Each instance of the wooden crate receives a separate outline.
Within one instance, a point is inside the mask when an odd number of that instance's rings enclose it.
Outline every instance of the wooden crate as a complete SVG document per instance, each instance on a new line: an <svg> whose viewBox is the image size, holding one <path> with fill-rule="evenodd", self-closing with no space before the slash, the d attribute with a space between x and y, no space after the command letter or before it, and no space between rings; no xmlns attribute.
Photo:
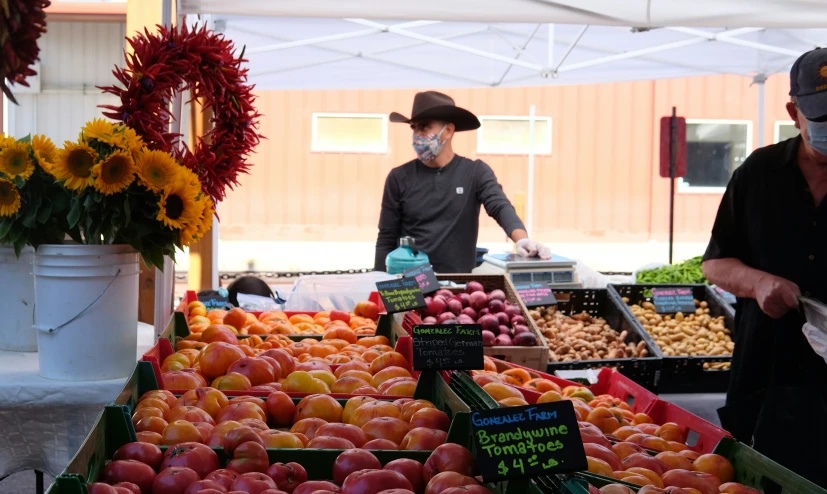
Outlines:
<svg viewBox="0 0 827 494"><path fill-rule="evenodd" d="M529 329L534 333L537 339L537 346L533 347L511 346L501 346L485 347L484 353L489 356L545 372L548 362L548 352L547 343L517 292L514 286L508 277L504 275L445 274L437 274L437 280L442 281L452 281L459 284L465 284L471 281L476 281L482 284L487 292L497 289L503 290L508 301L518 305ZM446 288L458 293L459 289Z"/></svg>

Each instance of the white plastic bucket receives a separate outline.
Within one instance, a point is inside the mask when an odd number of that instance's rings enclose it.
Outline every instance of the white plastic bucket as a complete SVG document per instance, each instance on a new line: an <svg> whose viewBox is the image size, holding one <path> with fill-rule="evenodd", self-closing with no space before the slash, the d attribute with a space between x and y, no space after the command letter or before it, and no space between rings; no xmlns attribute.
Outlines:
<svg viewBox="0 0 827 494"><path fill-rule="evenodd" d="M37 334L33 327L33 321L35 304L34 283L32 272L32 265L35 249L25 246L18 260L13 248L0 248L0 313L3 317L0 321L0 350L23 352L32 352L37 351Z"/></svg>
<svg viewBox="0 0 827 494"><path fill-rule="evenodd" d="M129 376L135 368L137 341L139 256L135 250L126 245L105 245L40 245L34 259L35 313L40 375L46 378L70 381L85 381L115 379Z"/></svg>

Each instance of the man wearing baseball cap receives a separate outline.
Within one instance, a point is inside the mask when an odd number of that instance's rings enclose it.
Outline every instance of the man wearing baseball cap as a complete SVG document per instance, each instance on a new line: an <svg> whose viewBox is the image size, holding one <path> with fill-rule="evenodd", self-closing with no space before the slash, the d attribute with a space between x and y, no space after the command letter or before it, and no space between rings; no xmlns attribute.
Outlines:
<svg viewBox="0 0 827 494"><path fill-rule="evenodd" d="M827 487L827 456L822 445L827 444L827 358L814 351L803 331L805 322L797 297L802 295L827 302L827 126L827 49L817 49L800 56L790 71L790 100L785 107L800 132L798 137L757 150L734 172L721 202L702 266L708 280L738 296L733 361L726 406L719 410L722 425L741 441L753 444L756 450L823 487Z"/></svg>
<svg viewBox="0 0 827 494"><path fill-rule="evenodd" d="M396 112L389 115L392 122L409 124L413 132L412 144L418 158L391 170L386 180L379 223L379 230L375 254L375 271L386 271L385 257L397 247L398 240L405 235L414 238L417 247L426 253L435 271L443 273L470 273L476 264L476 244L478 236L480 209L483 205L486 211L516 244L517 253L525 257L551 258L551 252L546 246L530 240L524 226L489 166L480 160L474 161L455 154L452 148L452 138L456 132L475 130L480 127L480 121L469 111L456 106L454 100L447 95L433 91L416 93L410 119Z"/></svg>

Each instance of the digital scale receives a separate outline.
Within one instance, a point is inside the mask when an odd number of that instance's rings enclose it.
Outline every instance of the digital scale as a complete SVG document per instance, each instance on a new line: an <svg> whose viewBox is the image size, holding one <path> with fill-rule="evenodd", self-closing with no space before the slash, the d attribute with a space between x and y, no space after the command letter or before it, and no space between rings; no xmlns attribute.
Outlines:
<svg viewBox="0 0 827 494"><path fill-rule="evenodd" d="M500 254L485 254L483 258L484 262L477 268L472 271L473 274L507 274L513 283L517 284L534 282L539 283L547 283L550 287L560 289L583 288L575 268L576 261L554 254L551 259L545 260L536 257L528 258L510 253L502 253Z"/></svg>

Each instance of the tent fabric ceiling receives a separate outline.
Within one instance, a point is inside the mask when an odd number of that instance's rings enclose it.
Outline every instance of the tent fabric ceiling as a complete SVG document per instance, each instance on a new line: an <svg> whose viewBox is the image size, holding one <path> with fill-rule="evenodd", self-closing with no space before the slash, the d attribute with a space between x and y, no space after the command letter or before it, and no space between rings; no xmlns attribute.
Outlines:
<svg viewBox="0 0 827 494"><path fill-rule="evenodd" d="M179 13L287 17L308 17L416 20L420 19L469 22L528 22L649 27L683 26L698 27L725 27L758 26L770 28L817 28L827 25L827 11L824 0L417 0L178 0Z"/></svg>
<svg viewBox="0 0 827 494"><path fill-rule="evenodd" d="M209 16L215 27L240 46L245 46L245 56L250 62L250 81L263 89L340 89L526 86L626 81L714 74L767 75L787 71L797 56L827 40L827 29L697 28L664 28L641 30L628 27L529 23L440 22L432 21L373 21L358 19L251 17L231 15Z"/></svg>

